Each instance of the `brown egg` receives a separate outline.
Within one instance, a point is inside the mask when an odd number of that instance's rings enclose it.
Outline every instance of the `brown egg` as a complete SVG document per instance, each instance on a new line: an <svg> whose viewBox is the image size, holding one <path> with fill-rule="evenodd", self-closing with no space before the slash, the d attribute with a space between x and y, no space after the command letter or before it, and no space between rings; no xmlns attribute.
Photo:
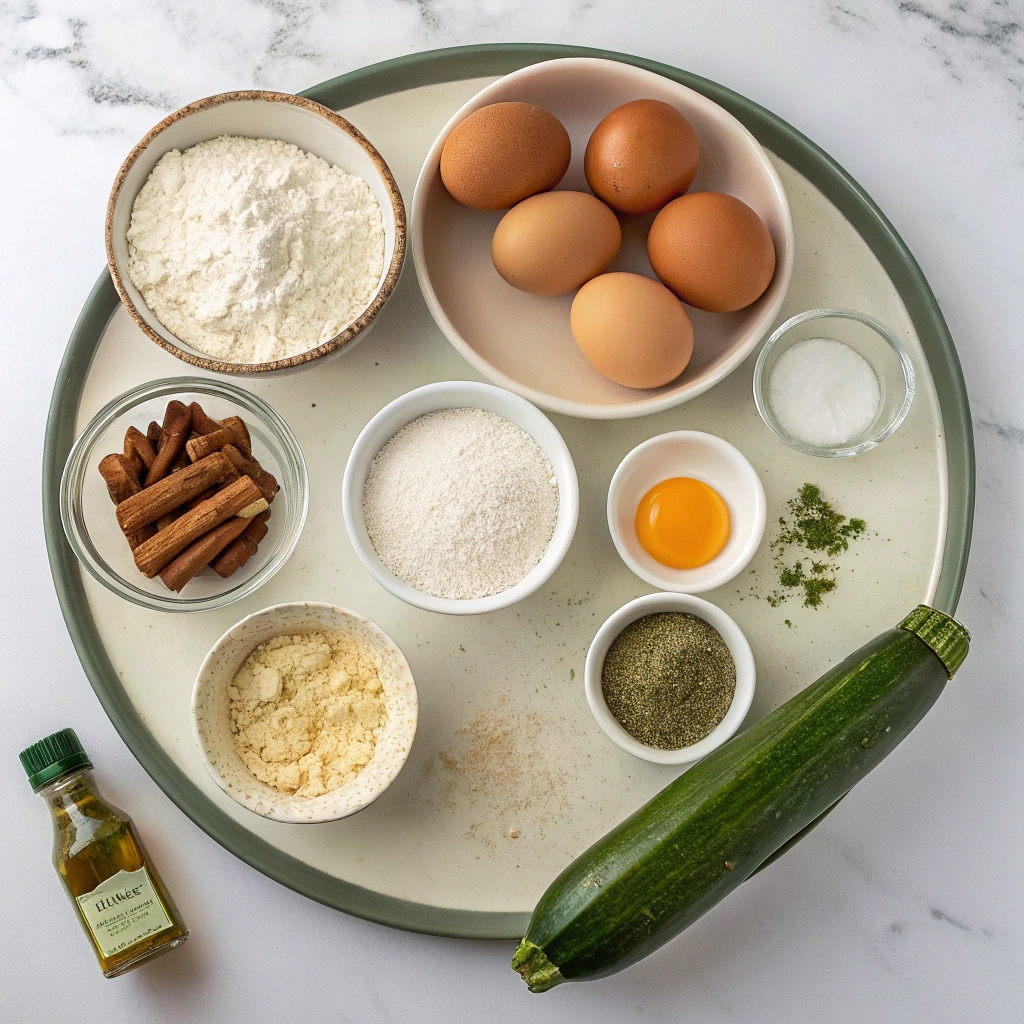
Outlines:
<svg viewBox="0 0 1024 1024"><path fill-rule="evenodd" d="M599 372L617 383L634 388L657 388L672 381L683 372L693 353L693 329L689 316L681 302L666 287L651 279L637 274L616 272L595 277L580 289L571 305L570 320L572 333L582 353Z"/></svg>
<svg viewBox="0 0 1024 1024"><path fill-rule="evenodd" d="M608 269L621 247L621 231L618 219L610 208L590 194L570 191L552 191L533 196L516 205L502 218L494 233L491 249L494 266L506 282L523 291L541 295L558 295L571 291Z"/></svg>
<svg viewBox="0 0 1024 1024"><path fill-rule="evenodd" d="M685 302L700 309L715 312L730 312L743 308L756 300L767 288L774 274L776 257L772 238L767 228L755 212L739 199L722 193L699 192L683 196L668 204L656 217L650 229L647 246L650 263L658 277Z"/></svg>
<svg viewBox="0 0 1024 1024"><path fill-rule="evenodd" d="M591 136L586 149L584 167L586 178L594 193L619 212L629 214L645 214L658 209L671 199L685 192L695 179L699 162L699 142L690 122L674 107L661 101L646 99L629 102L611 111L598 125Z"/></svg>
<svg viewBox="0 0 1024 1024"><path fill-rule="evenodd" d="M558 119L538 106L523 102L500 102L480 108L458 124L445 142L440 159L440 171L443 183L454 198L463 205L482 210L495 210L510 207L534 194L552 189L562 178L570 162L571 146L567 131Z"/></svg>

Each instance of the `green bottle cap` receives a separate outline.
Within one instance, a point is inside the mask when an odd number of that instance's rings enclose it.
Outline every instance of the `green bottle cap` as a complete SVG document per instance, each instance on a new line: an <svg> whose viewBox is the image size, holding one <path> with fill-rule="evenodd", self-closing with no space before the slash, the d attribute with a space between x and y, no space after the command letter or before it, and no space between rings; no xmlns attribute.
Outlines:
<svg viewBox="0 0 1024 1024"><path fill-rule="evenodd" d="M48 736L25 749L20 754L20 762L28 775L30 784L35 790L52 781L59 776L77 768L93 766L73 729L65 728Z"/></svg>
<svg viewBox="0 0 1024 1024"><path fill-rule="evenodd" d="M927 644L939 658L945 667L949 678L952 678L969 652L970 635L967 629L954 619L942 612L922 604L899 623L899 627L915 634Z"/></svg>

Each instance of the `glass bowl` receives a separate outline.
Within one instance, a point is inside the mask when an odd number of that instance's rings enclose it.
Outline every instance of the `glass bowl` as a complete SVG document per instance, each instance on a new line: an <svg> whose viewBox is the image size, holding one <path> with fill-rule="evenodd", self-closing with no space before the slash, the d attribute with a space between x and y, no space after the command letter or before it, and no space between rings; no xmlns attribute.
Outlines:
<svg viewBox="0 0 1024 1024"><path fill-rule="evenodd" d="M843 458L860 454L875 447L895 432L908 413L915 393L915 372L909 355L890 329L869 315L847 309L827 308L805 311L787 320L771 335L759 354L754 370L753 385L755 404L762 419L778 438L796 450L809 455L828 458ZM776 416L769 401L771 375L780 357L796 344L814 338L832 339L848 345L870 364L879 380L880 402L874 419L864 431L839 446L813 445L788 433Z"/></svg>
<svg viewBox="0 0 1024 1024"><path fill-rule="evenodd" d="M159 380L140 386L114 399L96 414L71 448L61 481L60 504L62 522L69 544L88 573L108 589L138 606L169 612L201 611L223 607L250 594L275 574L292 554L301 533L308 507L308 475L298 441L284 420L264 401L233 385L204 378L182 377ZM280 489L273 503L268 534L253 557L227 580L205 567L179 594L167 589L158 576L148 580L137 570L129 547L115 519L115 510L97 466L106 454L122 451L125 432L132 424L144 433L150 420L160 422L171 397L186 403L197 400L208 414L217 419L239 414L250 431L253 455L279 481Z"/></svg>

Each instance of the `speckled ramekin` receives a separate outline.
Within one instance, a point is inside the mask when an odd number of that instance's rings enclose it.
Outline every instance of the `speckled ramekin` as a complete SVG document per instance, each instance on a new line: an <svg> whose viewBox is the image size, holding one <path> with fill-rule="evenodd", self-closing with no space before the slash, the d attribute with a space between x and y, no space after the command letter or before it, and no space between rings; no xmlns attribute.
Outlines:
<svg viewBox="0 0 1024 1024"><path fill-rule="evenodd" d="M200 667L192 697L193 735L208 770L220 789L248 810L277 821L292 823L318 823L344 818L363 809L383 793L398 776L411 750L418 719L418 694L411 671L403 652L377 625L355 612L333 605L308 602L275 605L247 616L218 639ZM237 754L231 737L228 686L243 663L259 644L283 634L298 634L317 630L355 635L366 641L377 656L388 719L371 760L352 781L320 797L310 798L283 794L253 777Z"/></svg>
<svg viewBox="0 0 1024 1024"><path fill-rule="evenodd" d="M348 351L370 331L376 317L395 290L402 270L406 246L406 213L401 193L390 168L370 141L347 120L325 106L301 96L264 90L246 90L215 95L193 102L165 117L134 147L119 170L109 198L105 224L105 244L112 281L129 315L149 338L176 357L196 367L216 373L255 377L286 375L332 359ZM213 358L185 343L159 321L127 274L128 254L127 232L135 199L161 156L175 149L180 151L222 135L281 140L365 180L380 204L385 237L384 261L377 287L363 312L340 333L306 351L277 360L255 363L235 363Z"/></svg>

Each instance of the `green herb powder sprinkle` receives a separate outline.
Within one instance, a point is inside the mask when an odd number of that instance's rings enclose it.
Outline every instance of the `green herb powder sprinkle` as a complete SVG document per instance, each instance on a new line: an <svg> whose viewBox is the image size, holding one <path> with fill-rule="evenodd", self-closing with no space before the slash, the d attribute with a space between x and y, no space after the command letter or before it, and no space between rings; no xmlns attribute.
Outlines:
<svg viewBox="0 0 1024 1024"><path fill-rule="evenodd" d="M848 519L822 497L820 487L806 482L801 488L797 497L787 502L790 517L779 517L779 534L770 544L780 587L766 596L771 607L777 607L786 601L794 590L802 593L804 606L816 608L821 605L824 595L836 590L838 565L834 557L848 550L850 541L862 535L866 529L865 520L857 518ZM818 558L802 557L790 562L792 547L818 553Z"/></svg>
<svg viewBox="0 0 1024 1024"><path fill-rule="evenodd" d="M690 746L709 734L724 717L734 698L737 671L730 651L719 632L701 618L685 613L650 614L627 625L611 644L602 667L602 691L609 710L632 737L649 746L669 750Z"/></svg>

